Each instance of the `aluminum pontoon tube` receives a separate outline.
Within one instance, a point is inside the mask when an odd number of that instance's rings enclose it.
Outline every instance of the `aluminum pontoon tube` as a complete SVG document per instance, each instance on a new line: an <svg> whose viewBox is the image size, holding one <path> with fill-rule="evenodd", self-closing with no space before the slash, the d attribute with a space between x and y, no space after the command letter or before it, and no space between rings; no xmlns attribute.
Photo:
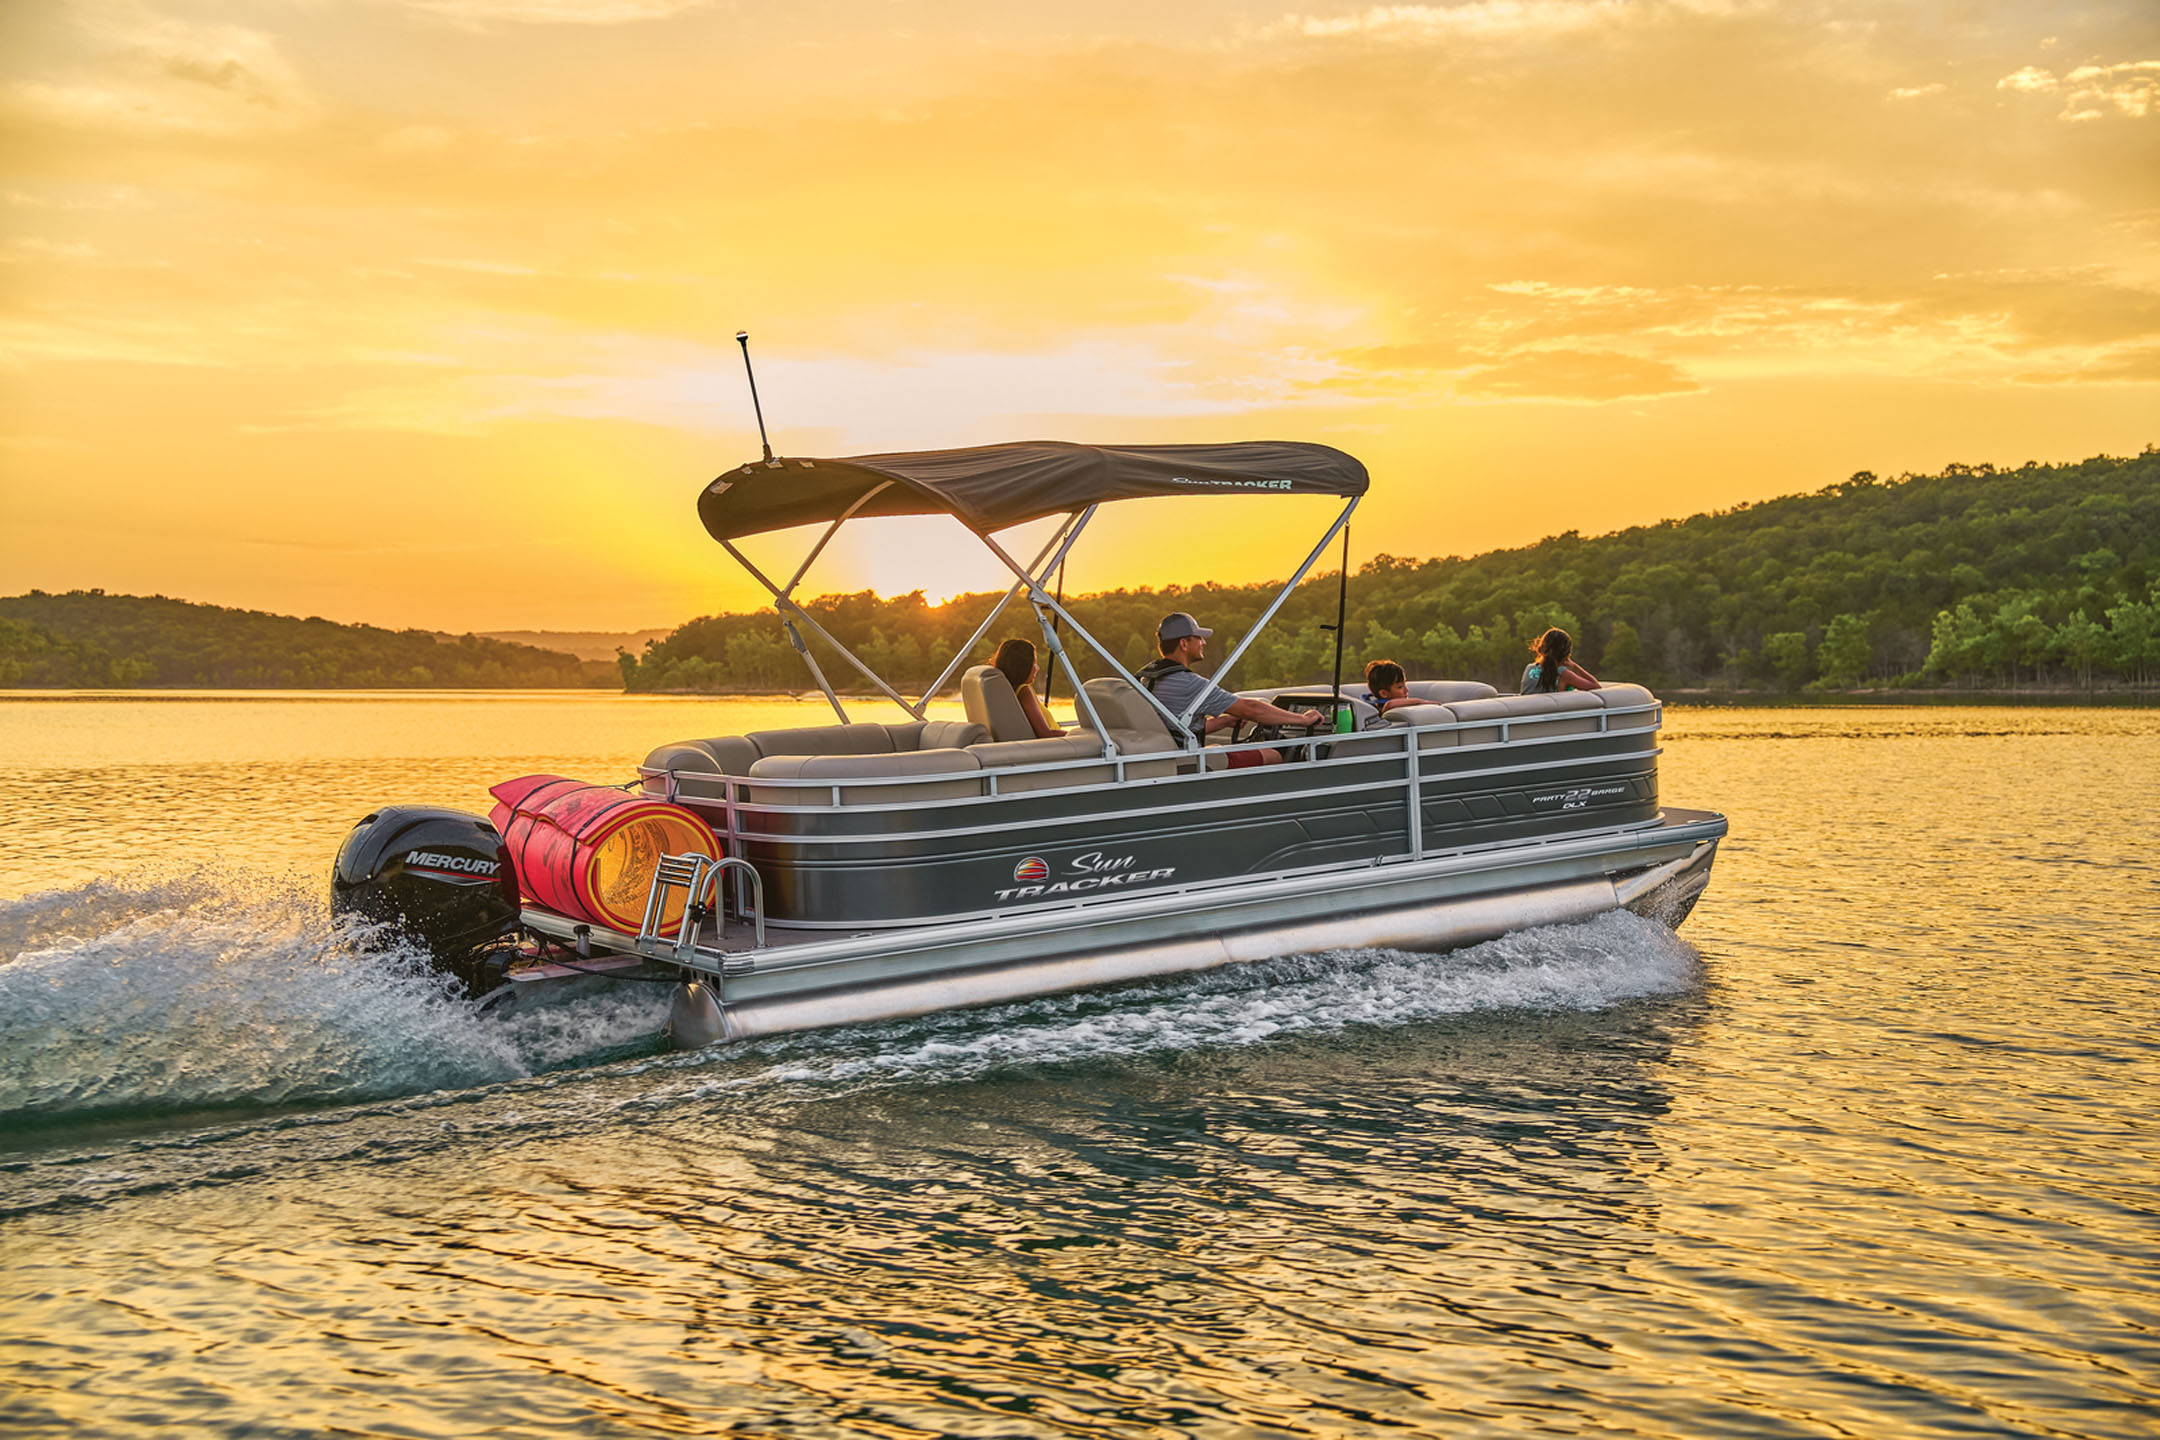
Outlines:
<svg viewBox="0 0 2160 1440"><path fill-rule="evenodd" d="M1440 951L1482 942L1516 930L1580 921L1633 902L1699 867L1705 878L1716 842L1703 842L1694 853L1618 883L1604 876L1541 887L1461 897L1406 908L1302 922L1160 944L1124 947L1110 952L975 969L873 985L750 999L721 1006L721 1022L728 1039L746 1039L799 1030L870 1022L1026 998L1299 953L1356 948Z"/></svg>

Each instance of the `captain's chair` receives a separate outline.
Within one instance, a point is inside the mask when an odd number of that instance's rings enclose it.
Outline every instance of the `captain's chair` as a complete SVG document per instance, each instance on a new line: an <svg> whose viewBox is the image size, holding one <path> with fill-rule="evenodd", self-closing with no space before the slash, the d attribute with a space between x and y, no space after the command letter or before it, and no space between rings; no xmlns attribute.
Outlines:
<svg viewBox="0 0 2160 1440"><path fill-rule="evenodd" d="M960 685L961 698L968 720L984 727L993 742L1034 740L1035 733L1019 703L1013 686L1005 674L993 666L982 665L969 668L962 675Z"/></svg>

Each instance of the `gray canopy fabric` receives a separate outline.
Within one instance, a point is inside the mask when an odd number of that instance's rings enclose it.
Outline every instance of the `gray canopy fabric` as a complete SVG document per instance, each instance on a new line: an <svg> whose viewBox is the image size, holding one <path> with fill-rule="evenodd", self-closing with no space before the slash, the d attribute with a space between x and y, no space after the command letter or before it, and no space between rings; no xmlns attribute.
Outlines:
<svg viewBox="0 0 2160 1440"><path fill-rule="evenodd" d="M980 535L1102 501L1163 495L1263 493L1345 496L1363 495L1369 482L1365 467L1351 455L1324 445L1293 442L1247 442L1119 447L1036 441L952 450L821 459L783 458L746 464L711 481L698 500L699 519L717 540L854 516L951 514Z"/></svg>

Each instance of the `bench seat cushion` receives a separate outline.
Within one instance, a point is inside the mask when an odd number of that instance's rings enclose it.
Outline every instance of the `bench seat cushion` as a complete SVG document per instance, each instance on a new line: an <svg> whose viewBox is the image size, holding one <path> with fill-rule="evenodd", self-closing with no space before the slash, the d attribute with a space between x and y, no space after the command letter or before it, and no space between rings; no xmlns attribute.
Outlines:
<svg viewBox="0 0 2160 1440"><path fill-rule="evenodd" d="M751 732L745 738L765 757L797 755L868 755L893 754L897 749L891 727L873 722L858 722L844 725L826 725Z"/></svg>
<svg viewBox="0 0 2160 1440"><path fill-rule="evenodd" d="M657 748L645 758L642 768L651 770L690 773L745 775L761 755L755 745L744 737L728 736L709 739L677 742Z"/></svg>
<svg viewBox="0 0 2160 1440"><path fill-rule="evenodd" d="M1481 682L1453 680L1408 681L1407 688L1411 697L1431 703L1440 704L1479 699L1496 698L1498 693L1492 686Z"/></svg>
<svg viewBox="0 0 2160 1440"><path fill-rule="evenodd" d="M1611 711L1658 704L1652 691L1638 685L1622 683L1605 685L1595 692L1588 692L1596 697L1606 710ZM1661 712L1657 708L1630 714L1613 714L1608 721L1609 729L1654 728L1660 724Z"/></svg>
<svg viewBox="0 0 2160 1440"><path fill-rule="evenodd" d="M879 755L785 755L764 757L750 767L750 780L807 780L827 784L846 780L907 777L915 784L843 786L839 795L841 804L897 804L982 794L979 760L967 749L950 748ZM829 789L752 785L746 787L752 804L820 805L832 802Z"/></svg>

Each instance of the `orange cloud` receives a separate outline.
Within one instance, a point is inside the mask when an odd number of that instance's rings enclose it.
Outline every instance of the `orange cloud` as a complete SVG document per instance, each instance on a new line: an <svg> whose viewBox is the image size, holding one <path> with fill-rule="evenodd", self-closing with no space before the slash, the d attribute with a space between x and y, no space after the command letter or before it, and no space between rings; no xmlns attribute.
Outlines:
<svg viewBox="0 0 2160 1440"><path fill-rule="evenodd" d="M1477 368L1467 373L1456 385L1461 394L1483 398L1572 400L1590 402L1681 393L1702 388L1671 364L1608 352L1552 350L1522 352L1499 364Z"/></svg>
<svg viewBox="0 0 2160 1440"><path fill-rule="evenodd" d="M1819 484L1851 471L2134 449L2151 439L2150 357L2160 340L2160 181L2149 160L2154 33L2140 6L2105 3L2041 26L2007 0L1953 22L1926 6L1831 0L1819 7L1541 0L1273 9L1201 0L1134 26L1044 5L844 12L630 0L440 0L331 6L56 4L10 11L0 59L0 121L9 136L0 231L0 363L9 369L0 572L46 588L102 584L403 625L638 626L757 597L727 580L689 515L697 482L756 448L732 333L752 329L777 444L826 453L1052 435L1112 441L1273 435L1331 440L1364 455L1379 476L1357 543L1417 554L1534 539L1535 521L1487 498L1529 474L1564 492L1594 453L1606 488L1562 495L1573 524L1620 524ZM1263 508L1224 519L1105 518L1102 584L1274 574L1299 522ZM837 550L831 584L889 580L889 554ZM279 537L335 534L351 549L290 563ZM426 504L350 504L386 482Z"/></svg>

